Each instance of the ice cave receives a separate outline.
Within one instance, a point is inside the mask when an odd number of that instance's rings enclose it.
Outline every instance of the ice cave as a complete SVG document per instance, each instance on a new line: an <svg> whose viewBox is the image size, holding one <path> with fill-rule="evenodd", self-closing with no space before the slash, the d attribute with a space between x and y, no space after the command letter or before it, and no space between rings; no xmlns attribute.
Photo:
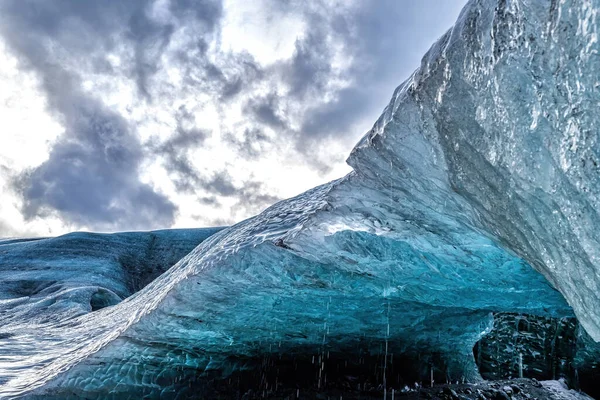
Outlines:
<svg viewBox="0 0 600 400"><path fill-rule="evenodd" d="M598 39L600 0L470 0L454 26L425 53L419 68L394 91L391 101L373 127L354 148L347 161L353 171L345 177L277 203L255 217L225 228L109 234L76 233L55 238L0 241L0 398L71 399L301 398L309 387L314 393L342 387L375 394L368 398L401 398L402 391L443 383L461 384L522 377L565 382L570 387L599 397L600 273L600 46ZM448 388L442 398L472 398ZM517 389L492 394L520 398ZM282 387L287 397L274 395Z"/></svg>

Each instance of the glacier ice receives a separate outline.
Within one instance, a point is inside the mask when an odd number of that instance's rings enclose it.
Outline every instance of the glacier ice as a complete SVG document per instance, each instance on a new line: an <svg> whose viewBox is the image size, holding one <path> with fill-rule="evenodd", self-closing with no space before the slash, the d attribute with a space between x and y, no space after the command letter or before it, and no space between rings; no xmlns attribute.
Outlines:
<svg viewBox="0 0 600 400"><path fill-rule="evenodd" d="M0 396L115 398L148 396L185 397L193 381L230 376L233 372L254 367L250 360L259 356L315 354L322 365L317 375L320 384L327 374L325 353L358 354L358 350L383 353L386 367L391 353L412 359L419 375L431 368L451 379L479 379L472 353L473 345L491 328L492 312L508 312L550 317L576 316L592 339L600 340L600 234L598 230L600 204L598 114L599 66L597 31L600 1L470 0L453 28L432 47L415 73L394 92L392 100L374 126L355 147L348 160L354 171L345 177L276 204L255 217L213 234L166 272L123 301L101 292L93 313L89 289L77 292L88 303L74 314L52 319L52 300L18 297L0 300L4 311L23 305L38 318L27 323L4 312L0 340ZM110 275L86 277L94 288L98 279L111 282L108 289L121 300L127 289Z"/></svg>
<svg viewBox="0 0 600 400"><path fill-rule="evenodd" d="M525 378L535 378L541 381L546 379L563 380L573 387L583 391L594 398L600 398L600 388L597 383L599 376L598 372L600 349L580 326L574 317L553 318L511 313L499 313L494 315L494 328L475 345L474 353L478 369L483 378L495 381L518 376L522 373Z"/></svg>
<svg viewBox="0 0 600 400"><path fill-rule="evenodd" d="M220 228L203 228L108 234L74 233L55 238L0 240L0 386L24 368L35 368L39 357L44 357L45 343L59 340L68 341L68 321L78 316L116 304L128 297L166 270ZM56 351L69 352L70 348L63 343Z"/></svg>
<svg viewBox="0 0 600 400"><path fill-rule="evenodd" d="M59 320L79 315L118 303L143 287L174 264L212 234L218 232L221 228L203 228L108 234L99 234L80 232L53 238L0 240L0 315L4 322L27 320L31 322L51 318Z"/></svg>
<svg viewBox="0 0 600 400"><path fill-rule="evenodd" d="M573 381L573 387L577 384L572 368L575 360L577 337L577 323L575 318L550 318L508 313L502 313L494 315L494 329L475 346L475 356L480 373L485 379L496 380L518 377L521 372L524 376L544 380L549 378L556 379L568 379Z"/></svg>

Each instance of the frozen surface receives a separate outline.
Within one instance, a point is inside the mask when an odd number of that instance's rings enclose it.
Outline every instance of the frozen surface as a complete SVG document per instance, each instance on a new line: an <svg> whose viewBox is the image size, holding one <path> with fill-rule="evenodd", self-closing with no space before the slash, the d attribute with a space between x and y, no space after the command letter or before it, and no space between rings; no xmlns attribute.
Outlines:
<svg viewBox="0 0 600 400"><path fill-rule="evenodd" d="M520 314L495 314L494 319L494 327L491 332L479 341L476 347L476 360L482 377L490 380L509 379L518 376L522 373L524 378L533 378L540 380L565 378L573 387L585 386L586 382L581 382L573 367L577 345L577 323L575 318L556 318L542 317Z"/></svg>
<svg viewBox="0 0 600 400"><path fill-rule="evenodd" d="M599 66L597 33L599 1L497 1L472 1L464 9L455 27L437 42L424 58L421 68L395 92L392 101L374 128L353 151L350 162L360 173L374 178L392 164L399 170L398 175L414 184L426 180L437 186L438 207L455 194L467 203L464 219L483 230L485 234L521 256L545 276L563 294L590 335L600 340L600 303L599 296L600 234L598 230L600 203L600 146L598 142Z"/></svg>
<svg viewBox="0 0 600 400"><path fill-rule="evenodd" d="M208 237L217 232L220 228L187 229L109 234L73 233L55 238L29 239L0 239L0 386L20 371L34 368L45 360L52 359L52 355L43 353L53 343L58 351L70 352L69 322L74 318L118 303L140 289L174 264Z"/></svg>
<svg viewBox="0 0 600 400"><path fill-rule="evenodd" d="M54 238L28 239L0 239L0 316L5 323L13 321L17 322L26 320L30 322L52 318L58 321L115 304L139 290L173 265L208 237L220 230L220 228L188 229L106 234L78 232Z"/></svg>
<svg viewBox="0 0 600 400"><path fill-rule="evenodd" d="M37 314L33 322L5 313L0 335L0 397L26 393L47 398L152 396L185 397L192 380L221 376L249 367L245 361L266 354L313 352L323 364L318 380L326 376L325 354L366 348L382 354L387 363L389 353L414 355L415 369L426 368L428 362L443 366L445 376L475 380L479 378L470 349L491 325L491 312L513 312L556 317L576 315L591 337L600 340L600 230L600 206L598 120L600 59L596 31L600 1L481 0L468 3L455 26L427 52L419 69L395 91L391 102L372 130L359 142L348 160L354 171L346 177L276 204L259 215L211 236L164 274L124 301L89 314L79 310L67 319L44 319L48 305L33 303L29 297L8 298L1 303L5 309L20 305ZM121 299L128 291L110 274L97 279L112 282L107 288ZM112 304L112 294L99 296Z"/></svg>
<svg viewBox="0 0 600 400"><path fill-rule="evenodd" d="M567 387L563 381L550 380L552 381L545 381L541 382L542 387L548 391L548 397L555 399L562 400L592 400L592 398L584 394L571 390Z"/></svg>
<svg viewBox="0 0 600 400"><path fill-rule="evenodd" d="M18 374L5 385L7 390L25 390L49 380L39 391L41 397L96 396L100 397L182 392L187 386L186 380L245 368L245 360L261 354L288 354L298 351L320 354L356 348L362 343L380 353L387 338L390 353L418 353L424 361L435 353L456 378L477 379L471 348L491 323L490 311L507 310L546 315L570 315L570 308L542 277L520 259L504 251L487 238L470 233L467 226L444 220L440 214L435 228L418 230L413 222L394 213L400 198L376 202L368 198L378 194L364 187L349 193L347 179L314 189L294 199L278 203L263 214L213 235L174 267L133 296L116 305L60 323L39 324L29 338L42 359L28 373ZM332 204L343 197L344 203L337 207Z"/></svg>

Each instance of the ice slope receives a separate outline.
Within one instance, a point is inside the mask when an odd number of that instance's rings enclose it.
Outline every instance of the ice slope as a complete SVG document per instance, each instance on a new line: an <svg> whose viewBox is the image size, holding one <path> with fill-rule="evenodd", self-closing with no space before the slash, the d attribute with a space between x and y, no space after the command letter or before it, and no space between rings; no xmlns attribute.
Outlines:
<svg viewBox="0 0 600 400"><path fill-rule="evenodd" d="M139 290L173 265L209 236L219 231L219 228L205 228L107 234L77 232L55 238L0 240L0 302L11 305L10 309L0 309L0 314L4 321L14 319L32 321L43 316L42 307L46 307L59 319L84 313L115 304ZM31 307L33 301L40 301L47 305Z"/></svg>
<svg viewBox="0 0 600 400"><path fill-rule="evenodd" d="M328 354L381 353L385 369L393 353L413 362L420 375L433 366L439 377L478 379L471 348L491 324L490 312L513 312L557 317L575 314L593 339L600 339L599 263L598 106L598 46L596 31L600 1L472 0L467 4L455 26L427 52L419 69L395 91L391 102L373 128L358 144L347 161L355 170L346 177L276 204L257 216L215 234L161 276L119 304L72 318L67 323L39 321L29 336L19 336L24 326L16 320L5 329L4 344L14 350L3 360L8 369L28 359L26 368L14 368L0 388L0 396L116 398L149 396L184 398L209 378L226 377L233 371L254 367L252 360L265 355L315 354L318 384L326 384ZM33 343L23 355L14 349L29 341Z"/></svg>
<svg viewBox="0 0 600 400"><path fill-rule="evenodd" d="M600 302L599 295L600 235L598 229L600 204L598 122L599 88L598 1L502 1L471 1L463 12L456 26L431 49L412 78L397 90L391 103L373 130L353 151L350 162L360 174L375 176L391 162L415 181L422 176L434 176L432 169L440 170L443 184L467 202L473 211L473 223L495 241L519 254L546 277L565 297L588 332L596 340L600 339Z"/></svg>
<svg viewBox="0 0 600 400"><path fill-rule="evenodd" d="M0 384L10 378L14 370L19 370L28 365L27 354L40 354L49 337L33 340L37 326L51 326L67 324L70 319L118 303L140 289L174 264L208 237L217 232L221 228L204 228L200 229L179 229L148 232L135 232L111 234L102 234L78 232L54 238L26 239L4 239L0 241ZM67 345L62 351L69 350Z"/></svg>

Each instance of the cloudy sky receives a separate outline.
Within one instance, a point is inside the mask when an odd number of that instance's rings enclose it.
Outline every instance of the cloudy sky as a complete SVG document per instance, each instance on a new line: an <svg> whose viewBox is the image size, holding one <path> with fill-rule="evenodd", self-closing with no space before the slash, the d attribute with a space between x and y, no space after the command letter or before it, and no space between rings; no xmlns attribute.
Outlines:
<svg viewBox="0 0 600 400"><path fill-rule="evenodd" d="M453 24L466 0L101 0L1 0L0 13L0 236L55 235L74 230L112 231L226 225L254 215L272 203L348 173L345 159L354 144L371 126L391 97L394 88L410 75L429 46Z"/></svg>

